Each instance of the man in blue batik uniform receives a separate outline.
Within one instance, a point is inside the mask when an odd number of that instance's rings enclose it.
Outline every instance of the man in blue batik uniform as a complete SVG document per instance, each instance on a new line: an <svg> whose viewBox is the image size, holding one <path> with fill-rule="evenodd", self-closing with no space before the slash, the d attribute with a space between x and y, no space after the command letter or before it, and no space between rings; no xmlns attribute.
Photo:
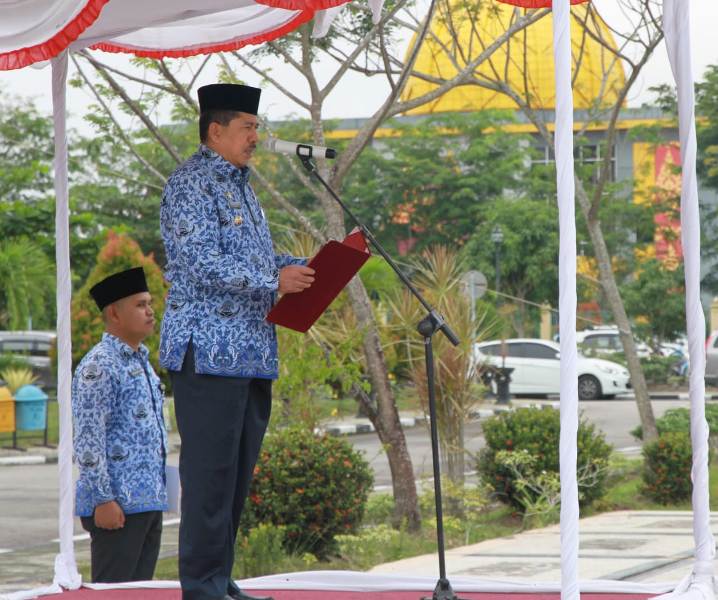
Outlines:
<svg viewBox="0 0 718 600"><path fill-rule="evenodd" d="M257 145L257 113L261 90L244 85L214 84L199 88L201 147L169 177L161 204L161 229L167 256L166 278L171 282L161 333L160 363L170 371L174 392L175 412L181 440L180 473L182 488L182 515L179 540L179 571L183 600L251 599L231 581L235 541L240 518L270 414L272 381L278 374L276 331L265 319L278 293L293 293L308 288L313 280L313 270L305 266L305 260L275 254L266 218L249 183L248 164Z"/></svg>
<svg viewBox="0 0 718 600"><path fill-rule="evenodd" d="M91 537L91 569L93 582L120 582L152 579L159 551L162 526L162 511L166 510L165 465L167 442L162 410L164 396L161 384L148 359L149 353L142 341L154 331L154 315L143 269L139 267L112 275L91 288L90 293L102 312L105 328L102 340L88 352L77 367L72 385L72 405L74 432L74 452L80 475L76 485L76 513Z"/></svg>

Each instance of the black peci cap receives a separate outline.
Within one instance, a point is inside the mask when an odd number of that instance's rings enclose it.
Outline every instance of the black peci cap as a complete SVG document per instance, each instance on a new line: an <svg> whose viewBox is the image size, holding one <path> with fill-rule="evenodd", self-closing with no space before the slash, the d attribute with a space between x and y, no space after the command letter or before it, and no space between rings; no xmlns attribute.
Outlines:
<svg viewBox="0 0 718 600"><path fill-rule="evenodd" d="M90 290L90 294L95 301L99 309L102 310L111 303L126 297L139 293L149 291L144 271L142 267L137 267L114 274L106 278L93 286Z"/></svg>
<svg viewBox="0 0 718 600"><path fill-rule="evenodd" d="M200 112L204 112L210 110L229 110L247 113L253 115L257 116L261 89L249 86L237 84L229 84L220 83L202 86L197 90L200 108Z"/></svg>

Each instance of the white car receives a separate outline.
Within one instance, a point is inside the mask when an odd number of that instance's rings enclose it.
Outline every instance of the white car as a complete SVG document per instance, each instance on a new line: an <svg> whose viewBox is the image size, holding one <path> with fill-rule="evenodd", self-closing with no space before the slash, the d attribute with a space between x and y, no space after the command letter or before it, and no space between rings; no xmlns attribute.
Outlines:
<svg viewBox="0 0 718 600"><path fill-rule="evenodd" d="M576 339L579 346L585 353L593 355L602 355L623 352L623 347L621 342L618 328L614 327L596 327L598 328L585 330L576 332ZM648 358L651 354L651 350L649 346L643 342L636 340L636 350L639 358Z"/></svg>
<svg viewBox="0 0 718 600"><path fill-rule="evenodd" d="M502 367L502 354L505 367L513 368L509 389L512 394L558 394L560 390L560 345L554 342L538 339L511 339L503 341L506 352L502 353L502 342L498 340L474 344L474 360L479 364ZM586 357L578 353L578 395L581 400L604 398L610 399L619 394L627 393L631 389L629 373L622 365L606 360Z"/></svg>

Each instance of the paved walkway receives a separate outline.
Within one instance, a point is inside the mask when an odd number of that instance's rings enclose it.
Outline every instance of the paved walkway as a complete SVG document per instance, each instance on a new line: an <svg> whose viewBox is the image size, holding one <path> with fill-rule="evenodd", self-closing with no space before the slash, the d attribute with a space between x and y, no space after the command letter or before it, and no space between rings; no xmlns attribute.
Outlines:
<svg viewBox="0 0 718 600"><path fill-rule="evenodd" d="M677 582L691 571L693 550L692 513L684 511L623 511L603 514L580 520L579 578L583 580L598 579L643 582ZM555 525L446 551L447 575L539 581L560 581L560 539L559 526ZM379 573L438 573L438 558L432 554L402 560L377 566L371 571ZM713 513L711 520L714 534L718 528L718 513Z"/></svg>

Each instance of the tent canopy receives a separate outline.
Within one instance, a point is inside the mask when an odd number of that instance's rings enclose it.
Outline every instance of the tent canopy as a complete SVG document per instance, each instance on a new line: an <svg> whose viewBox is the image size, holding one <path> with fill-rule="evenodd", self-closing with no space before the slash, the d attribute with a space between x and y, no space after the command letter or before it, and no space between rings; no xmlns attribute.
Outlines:
<svg viewBox="0 0 718 600"><path fill-rule="evenodd" d="M125 52L152 58L188 56L219 51L234 50L249 44L258 44L284 35L317 16L316 33L324 33L336 11L324 11L344 5L348 0L205 0L199 4L194 0L70 0L5 0L1 3L3 17L0 21L0 70L16 69L53 58L66 49L75 50L90 47L113 52ZM380 17L381 1L370 1L375 23Z"/></svg>

